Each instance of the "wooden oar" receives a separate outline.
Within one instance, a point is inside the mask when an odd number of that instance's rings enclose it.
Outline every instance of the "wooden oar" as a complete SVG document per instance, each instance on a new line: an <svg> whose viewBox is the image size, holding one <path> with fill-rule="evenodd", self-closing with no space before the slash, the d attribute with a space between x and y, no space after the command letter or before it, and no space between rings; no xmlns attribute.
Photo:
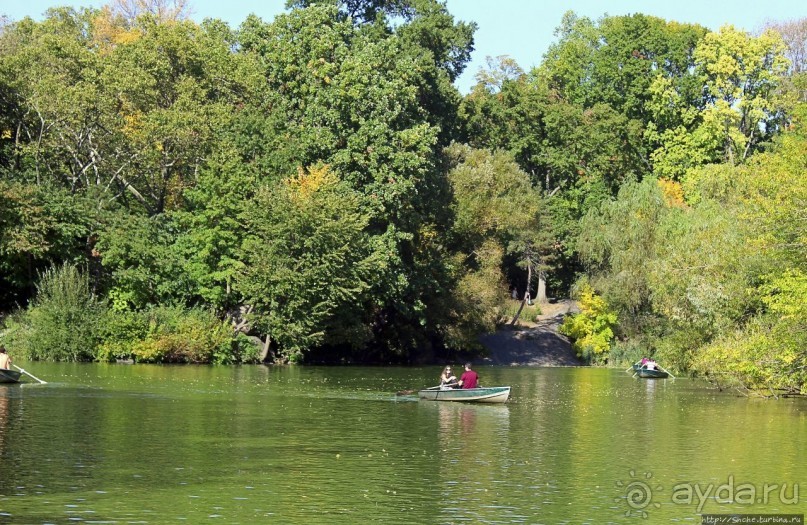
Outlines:
<svg viewBox="0 0 807 525"><path fill-rule="evenodd" d="M16 365L12 365L16 368L21 372L29 376L37 381L41 384L46 384L46 381L44 381L36 377L20 367Z"/></svg>
<svg viewBox="0 0 807 525"><path fill-rule="evenodd" d="M404 390L396 392L396 395L411 395L416 393L420 390ZM435 387L431 387L424 389L420 389L423 390L438 390L442 387L438 386L433 386Z"/></svg>
<svg viewBox="0 0 807 525"><path fill-rule="evenodd" d="M665 372L673 379L677 378L671 373L659 365L658 364L658 368Z"/></svg>
<svg viewBox="0 0 807 525"><path fill-rule="evenodd" d="M633 364L630 368L626 369L626 372L628 372L634 368L632 367L636 364L638 364L642 361L637 361L637 362Z"/></svg>

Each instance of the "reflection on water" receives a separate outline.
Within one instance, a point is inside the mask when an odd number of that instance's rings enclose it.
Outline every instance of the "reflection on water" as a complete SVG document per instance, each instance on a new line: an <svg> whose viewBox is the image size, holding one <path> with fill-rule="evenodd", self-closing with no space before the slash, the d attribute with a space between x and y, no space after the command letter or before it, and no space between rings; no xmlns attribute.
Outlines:
<svg viewBox="0 0 807 525"><path fill-rule="evenodd" d="M35 374L49 381L49 385L0 388L0 524L89 522L102 523L220 522L225 523L637 523L625 489L634 480L648 481L653 494L645 509L651 523L678 521L697 523L697 506L671 502L672 487L682 483L725 483L730 475L738 483L797 483L807 478L803 440L807 435L807 403L803 400L760 401L719 394L687 379L649 381L611 370L483 368L486 383L512 385L511 402L503 406L419 401L393 393L432 383L435 370L422 368L212 367L37 364ZM806 512L803 498L794 505L774 500L741 508L740 512ZM701 510L716 513L738 511L738 507L710 499Z"/></svg>
<svg viewBox="0 0 807 525"><path fill-rule="evenodd" d="M459 434L473 438L477 430L477 422L481 420L481 432L502 434L507 432L509 425L509 409L507 405L480 404L453 402L429 402L423 401L423 408L427 410L431 409L437 410L439 437Z"/></svg>
<svg viewBox="0 0 807 525"><path fill-rule="evenodd" d="M7 394L7 387L0 388L0 458L3 458L3 451L9 424L9 398Z"/></svg>

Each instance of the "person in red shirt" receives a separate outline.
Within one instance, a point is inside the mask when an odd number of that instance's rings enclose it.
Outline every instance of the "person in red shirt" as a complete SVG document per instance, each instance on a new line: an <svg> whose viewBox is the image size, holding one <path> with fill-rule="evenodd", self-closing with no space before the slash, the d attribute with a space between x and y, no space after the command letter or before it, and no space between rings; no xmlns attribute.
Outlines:
<svg viewBox="0 0 807 525"><path fill-rule="evenodd" d="M462 375L459 384L462 389L467 389L476 388L478 383L478 374L471 369L471 363L465 363L465 371Z"/></svg>

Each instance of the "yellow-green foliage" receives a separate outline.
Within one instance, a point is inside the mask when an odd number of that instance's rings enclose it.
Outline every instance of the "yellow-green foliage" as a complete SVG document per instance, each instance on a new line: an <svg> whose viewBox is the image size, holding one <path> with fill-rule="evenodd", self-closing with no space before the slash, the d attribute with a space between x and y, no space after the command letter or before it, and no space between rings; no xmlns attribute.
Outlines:
<svg viewBox="0 0 807 525"><path fill-rule="evenodd" d="M105 361L121 358L132 358L139 362L216 363L223 363L241 360L243 357L233 352L233 340L231 330L227 323L218 319L212 312L194 309L188 310L180 308L158 308L144 312L110 312L106 320L107 333L99 350L97 359Z"/></svg>
<svg viewBox="0 0 807 525"><path fill-rule="evenodd" d="M724 386L739 387L754 391L771 392L780 391L797 393L803 391L805 383L805 373L794 373L793 369L799 359L804 362L795 338L785 338L772 335L770 331L776 331L776 327L760 320L755 320L750 326L709 346L697 354L692 369Z"/></svg>
<svg viewBox="0 0 807 525"><path fill-rule="evenodd" d="M769 308L767 313L751 321L745 328L717 341L698 354L693 366L696 371L728 384L754 390L794 392L803 392L807 381L805 366L807 359L807 300L807 274L799 270L788 270L773 278L759 289L763 293L762 302Z"/></svg>
<svg viewBox="0 0 807 525"><path fill-rule="evenodd" d="M212 316L196 315L190 315L179 318L174 326L166 325L156 327L155 331L146 339L133 347L133 353L137 361L160 362L208 363L216 361L215 356L219 350L229 346L231 339L231 335L226 325Z"/></svg>
<svg viewBox="0 0 807 525"><path fill-rule="evenodd" d="M590 285L585 284L580 294L580 313L567 318L559 330L573 339L573 346L580 356L590 360L596 360L608 350L614 335L613 328L617 323L617 314L610 310L605 300L594 292Z"/></svg>
<svg viewBox="0 0 807 525"><path fill-rule="evenodd" d="M478 270L466 272L458 281L457 290L451 305L454 321L445 328L446 343L451 349L475 349L479 347L478 334L493 332L502 315L502 310L506 297L506 281L500 269L504 251L494 240L490 239L485 241L477 251L479 266Z"/></svg>
<svg viewBox="0 0 807 525"><path fill-rule="evenodd" d="M807 235L804 226L804 203L807 198L807 164L804 153L807 137L800 127L805 118L807 108L802 106L796 110L793 128L782 136L773 152L758 155L747 165L725 170L733 182L732 191L720 195L721 199L736 209L733 216L736 223L744 226L734 254L723 249L720 257L737 261L749 261L748 254L755 254L759 261L756 269L745 262L737 267L755 269L754 279L747 279L746 303L752 301L754 315L740 317L734 330L722 334L695 357L691 368L702 374L708 374L719 383L744 388L769 392L803 392L807 381L807 285ZM704 173L697 187L705 197L710 197L709 173Z"/></svg>

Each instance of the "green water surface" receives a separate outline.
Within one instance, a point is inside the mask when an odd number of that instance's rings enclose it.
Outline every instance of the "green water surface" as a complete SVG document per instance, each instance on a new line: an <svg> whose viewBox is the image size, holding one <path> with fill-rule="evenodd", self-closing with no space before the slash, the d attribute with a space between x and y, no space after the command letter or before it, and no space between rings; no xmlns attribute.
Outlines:
<svg viewBox="0 0 807 525"><path fill-rule="evenodd" d="M125 523L281 523L285 524L448 523L701 523L701 513L804 513L807 509L807 400L760 400L717 392L696 380L640 380L618 370L575 368L478 368L484 385L511 385L511 402L497 406L419 401L413 396L395 396L396 391L434 385L441 368L289 367L232 367L32 363L27 368L49 384L0 385L0 524Z"/></svg>

